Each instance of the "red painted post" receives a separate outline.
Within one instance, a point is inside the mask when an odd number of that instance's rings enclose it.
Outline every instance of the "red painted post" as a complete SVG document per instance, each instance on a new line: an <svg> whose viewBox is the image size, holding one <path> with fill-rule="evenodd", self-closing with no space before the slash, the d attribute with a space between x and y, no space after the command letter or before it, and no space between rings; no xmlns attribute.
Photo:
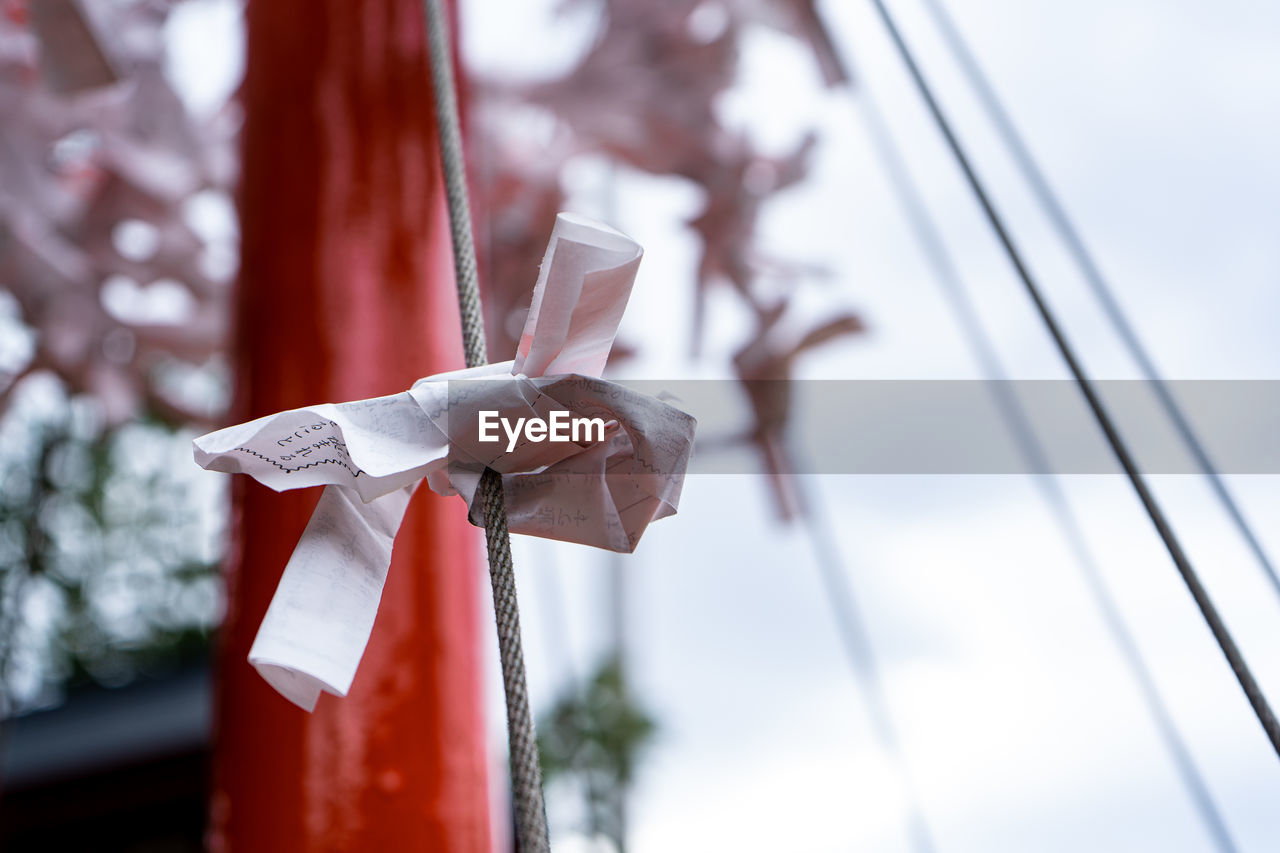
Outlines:
<svg viewBox="0 0 1280 853"><path fill-rule="evenodd" d="M364 398L405 390L420 376L461 366L463 362L420 0L251 0L246 8L248 40L241 191L242 265L237 303L235 422L306 404ZM462 503L419 491L404 520L371 642L348 698L322 697L313 715L300 711L270 689L245 660L258 625L320 489L277 494L236 476L227 610L219 662L210 847L212 851L488 851L490 846L479 644L479 552Z"/></svg>

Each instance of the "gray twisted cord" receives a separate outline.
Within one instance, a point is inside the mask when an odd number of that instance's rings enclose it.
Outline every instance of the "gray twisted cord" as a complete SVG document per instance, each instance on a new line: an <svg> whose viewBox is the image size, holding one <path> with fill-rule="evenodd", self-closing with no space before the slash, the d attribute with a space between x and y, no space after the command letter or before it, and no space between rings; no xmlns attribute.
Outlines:
<svg viewBox="0 0 1280 853"><path fill-rule="evenodd" d="M550 849L535 730L527 693L514 571L501 475L486 468L479 485L479 498L484 520L508 720L509 756L519 847L522 853L547 853ZM431 74L448 205L466 364L471 368L487 362L460 126L448 32L442 0L424 0Z"/></svg>
<svg viewBox="0 0 1280 853"><path fill-rule="evenodd" d="M449 214L466 363L469 368L488 363L478 286L477 265L472 233L471 215L462 147L461 132L447 22L441 0L425 0L429 56L433 91Z"/></svg>
<svg viewBox="0 0 1280 853"><path fill-rule="evenodd" d="M521 634L516 590L501 475L487 468L480 483L480 499L486 522L485 528L498 633L502 654L502 665L508 724L510 770L513 782L516 819L521 851L550 851L542 789L541 772L534 723L530 710L521 645Z"/></svg>

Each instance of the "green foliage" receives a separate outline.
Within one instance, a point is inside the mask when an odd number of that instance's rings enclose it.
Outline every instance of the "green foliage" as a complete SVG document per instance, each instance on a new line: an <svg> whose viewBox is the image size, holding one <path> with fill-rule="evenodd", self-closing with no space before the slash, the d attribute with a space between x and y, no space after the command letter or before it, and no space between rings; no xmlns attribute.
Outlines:
<svg viewBox="0 0 1280 853"><path fill-rule="evenodd" d="M634 779L640 755L656 731L655 723L633 700L627 690L621 661L616 655L606 658L584 689L562 696L539 724L539 746L544 777L548 783L561 779L571 779L581 784L586 800L589 832L611 838L619 850L623 849L623 795Z"/></svg>
<svg viewBox="0 0 1280 853"><path fill-rule="evenodd" d="M115 685L204 656L222 608L217 536L206 530L200 491L183 473L189 439L181 433L159 422L136 422L109 430L96 425L92 404L49 391L41 403L9 409L0 432L0 686L7 711L51 701L67 689L83 683Z"/></svg>

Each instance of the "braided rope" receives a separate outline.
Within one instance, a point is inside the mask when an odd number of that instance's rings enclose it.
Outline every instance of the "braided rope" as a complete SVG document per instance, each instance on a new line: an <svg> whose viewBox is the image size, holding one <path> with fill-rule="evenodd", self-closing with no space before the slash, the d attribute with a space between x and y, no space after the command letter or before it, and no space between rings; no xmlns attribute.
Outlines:
<svg viewBox="0 0 1280 853"><path fill-rule="evenodd" d="M521 853L547 853L550 849L535 729L528 698L520 632L519 611L501 475L487 468L480 481L478 496L483 514L508 720L509 756L518 842ZM424 0L431 75L448 205L466 365L473 368L487 362L474 243L448 29L442 0Z"/></svg>
<svg viewBox="0 0 1280 853"><path fill-rule="evenodd" d="M471 215L462 147L461 132L447 21L441 0L425 0L429 56L436 115L449 215L466 364L470 368L487 363L485 340L478 285L477 265L472 232Z"/></svg>

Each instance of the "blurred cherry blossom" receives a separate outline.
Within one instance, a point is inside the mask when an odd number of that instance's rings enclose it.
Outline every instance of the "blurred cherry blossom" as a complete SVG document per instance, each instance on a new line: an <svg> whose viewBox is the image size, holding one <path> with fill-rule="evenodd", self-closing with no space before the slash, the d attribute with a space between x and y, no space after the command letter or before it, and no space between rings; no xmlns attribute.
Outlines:
<svg viewBox="0 0 1280 853"><path fill-rule="evenodd" d="M151 0L84 6L65 0L28 4L9 1L0 17L0 161L0 284L18 305L18 320L34 333L31 356L0 379L0 414L23 377L40 370L55 373L72 393L91 394L99 403L105 424L116 425L147 412L174 423L206 423L217 413L166 388L162 378L169 365L202 365L224 346L227 336L226 302L232 269L192 224L191 205L203 192L228 190L235 178L234 138L238 120L233 104L203 123L193 120L163 74L164 42L162 29L170 4Z"/></svg>

